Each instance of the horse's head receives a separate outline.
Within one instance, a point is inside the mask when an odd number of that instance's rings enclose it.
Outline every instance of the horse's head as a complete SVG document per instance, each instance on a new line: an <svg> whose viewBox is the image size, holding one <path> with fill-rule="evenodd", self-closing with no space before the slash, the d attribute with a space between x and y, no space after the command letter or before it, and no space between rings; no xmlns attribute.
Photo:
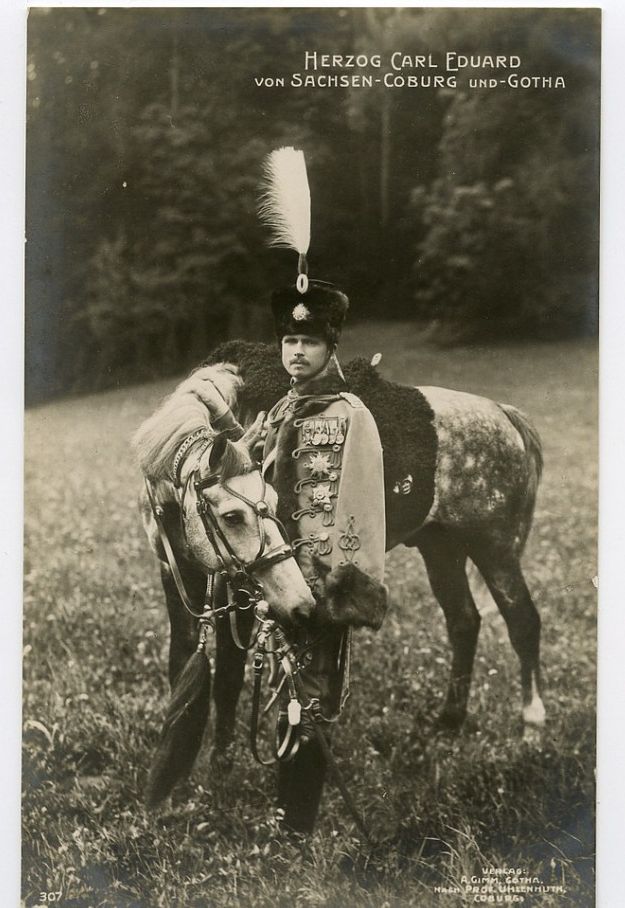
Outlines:
<svg viewBox="0 0 625 908"><path fill-rule="evenodd" d="M195 560L207 571L226 570L232 578L258 586L278 621L287 625L299 625L310 616L315 603L311 592L293 556L291 548L275 515L277 496L272 487L266 484L252 453L258 438L258 420L239 441L233 442L224 435L218 436L193 469L184 477L186 490L182 511L187 543Z"/></svg>

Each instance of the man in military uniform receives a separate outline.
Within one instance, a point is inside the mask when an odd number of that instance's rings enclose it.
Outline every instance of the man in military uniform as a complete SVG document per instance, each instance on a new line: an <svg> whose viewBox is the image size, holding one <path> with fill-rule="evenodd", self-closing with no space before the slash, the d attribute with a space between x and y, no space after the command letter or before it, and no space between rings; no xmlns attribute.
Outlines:
<svg viewBox="0 0 625 908"><path fill-rule="evenodd" d="M336 356L336 347L349 305L346 295L322 281L310 281L306 294L300 294L294 286L275 292L271 302L284 367L291 377L291 391L268 413L268 432L264 450L264 473L278 490L279 510L297 554L298 562L314 594L321 600L329 586L330 596L325 606L330 620L340 624L380 626L386 597L383 585L385 541L384 498L382 451L377 428L369 411L355 395L350 394ZM365 594L362 602L357 601L357 593Z"/></svg>
<svg viewBox="0 0 625 908"><path fill-rule="evenodd" d="M291 389L268 413L262 471L278 493L278 514L286 529L300 567L318 603L307 627L294 631L300 660L298 677L308 702L302 702L300 747L293 760L280 763L279 796L289 827L301 831L313 830L326 770L323 751L312 727L312 712L319 721L336 719L348 695L351 628L361 626L380 627L387 607L387 590L383 583L385 544L385 518L382 449L375 421L360 399L349 392L335 352L349 305L348 297L330 283L309 279L307 254L310 242L310 194L303 151L287 147L274 150L265 161L265 182L260 213L273 235L272 244L294 250L298 255L297 282L272 294L272 312L284 366L291 378ZM238 429L230 413L222 413L218 400L200 395L223 428ZM279 729L283 731L288 719L288 690L284 686Z"/></svg>
<svg viewBox="0 0 625 908"><path fill-rule="evenodd" d="M321 716L330 720L339 713L348 691L350 629L355 626L379 627L386 611L388 593L384 584L385 522L382 450L375 421L360 399L349 392L335 352L349 304L346 295L328 283L310 280L304 294L294 286L273 293L272 310L284 366L291 377L291 390L268 413L263 470L278 492L278 514L286 528L301 569L318 603L310 627L300 635L311 661L299 672L308 699L317 701ZM317 812L326 765L311 730L309 713L303 712L303 746L295 760L280 767L279 796L291 827L305 831L311 829Z"/></svg>

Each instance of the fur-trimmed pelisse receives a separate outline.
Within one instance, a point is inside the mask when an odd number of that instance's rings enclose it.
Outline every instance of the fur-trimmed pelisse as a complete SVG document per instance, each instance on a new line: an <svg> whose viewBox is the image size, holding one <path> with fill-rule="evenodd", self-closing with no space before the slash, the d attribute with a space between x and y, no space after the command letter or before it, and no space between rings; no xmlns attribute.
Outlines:
<svg viewBox="0 0 625 908"><path fill-rule="evenodd" d="M309 280L307 291L303 294L293 285L277 290L272 294L271 303L276 335L279 341L286 335L304 334L322 337L332 347L338 342L349 306L348 297L332 284L316 280Z"/></svg>
<svg viewBox="0 0 625 908"><path fill-rule="evenodd" d="M388 590L384 583L369 575L352 563L342 563L330 570L321 558L314 558L315 572L323 582L323 594L318 602L317 615L322 622L326 620L339 625L379 629L388 607ZM303 532L293 515L301 505L296 489L299 476L297 462L292 455L299 442L299 430L296 423L301 419L313 416L326 410L327 402L314 397L298 409L298 420L285 418L276 440L275 473L272 482L278 495L277 515L287 530L289 538L294 539ZM331 390L335 393L345 383L336 376Z"/></svg>

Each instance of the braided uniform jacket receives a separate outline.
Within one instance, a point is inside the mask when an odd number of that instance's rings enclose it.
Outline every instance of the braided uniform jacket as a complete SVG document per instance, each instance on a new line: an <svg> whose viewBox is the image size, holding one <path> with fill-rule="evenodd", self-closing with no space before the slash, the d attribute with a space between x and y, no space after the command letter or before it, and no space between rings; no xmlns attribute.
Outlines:
<svg viewBox="0 0 625 908"><path fill-rule="evenodd" d="M310 663L299 672L308 697L318 699L324 716L338 715L349 688L349 625L379 626L386 607L386 589L383 584L385 545L385 517L382 449L374 418L359 398L347 392L343 377L327 372L320 379L307 383L303 394L295 386L268 414L269 428L265 444L263 471L278 493L278 515L284 523L301 570L319 604L319 615L325 629L321 641L310 648ZM302 716L305 737L313 735L307 711ZM281 708L284 714L286 706L283 693Z"/></svg>
<svg viewBox="0 0 625 908"><path fill-rule="evenodd" d="M382 450L377 427L370 412L358 397L343 390L329 391L325 387L323 393L300 395L293 389L268 414L269 429L264 450L264 472L277 489L279 498L279 514L286 526L301 569L314 594L320 595L322 576L341 565L352 564L368 576L381 583L384 574L385 528L384 486Z"/></svg>

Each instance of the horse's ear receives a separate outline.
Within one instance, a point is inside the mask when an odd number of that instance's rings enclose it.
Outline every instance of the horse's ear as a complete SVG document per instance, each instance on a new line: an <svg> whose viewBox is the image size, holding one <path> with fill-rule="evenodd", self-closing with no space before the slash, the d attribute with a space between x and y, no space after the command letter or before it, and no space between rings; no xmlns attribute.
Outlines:
<svg viewBox="0 0 625 908"><path fill-rule="evenodd" d="M209 467L211 472L216 472L219 465L223 457L228 441L228 437L227 432L222 432L215 437L209 456Z"/></svg>

